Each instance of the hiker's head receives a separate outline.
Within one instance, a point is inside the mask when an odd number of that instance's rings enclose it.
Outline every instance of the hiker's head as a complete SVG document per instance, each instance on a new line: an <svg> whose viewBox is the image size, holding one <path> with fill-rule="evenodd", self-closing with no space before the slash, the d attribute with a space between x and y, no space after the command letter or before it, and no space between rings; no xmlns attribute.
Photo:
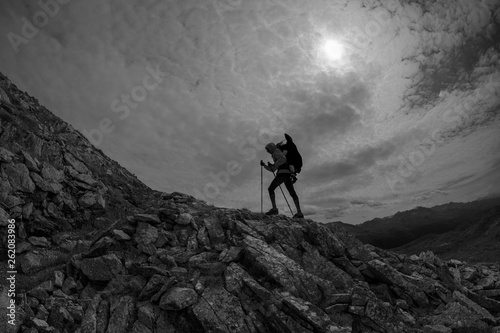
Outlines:
<svg viewBox="0 0 500 333"><path fill-rule="evenodd" d="M275 144L271 142L272 143L268 143L265 147L266 151L271 154L276 150L276 146Z"/></svg>

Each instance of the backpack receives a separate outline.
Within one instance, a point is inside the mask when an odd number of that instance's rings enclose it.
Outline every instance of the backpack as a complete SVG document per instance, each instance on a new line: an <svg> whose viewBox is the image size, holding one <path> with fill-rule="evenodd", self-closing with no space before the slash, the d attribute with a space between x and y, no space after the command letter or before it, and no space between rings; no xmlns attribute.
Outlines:
<svg viewBox="0 0 500 333"><path fill-rule="evenodd" d="M280 150L285 151L286 149L287 153L286 156L288 165L293 165L297 174L300 173L301 169L303 166L303 162L302 157L293 141L287 141L287 143L285 144L279 144L279 146Z"/></svg>

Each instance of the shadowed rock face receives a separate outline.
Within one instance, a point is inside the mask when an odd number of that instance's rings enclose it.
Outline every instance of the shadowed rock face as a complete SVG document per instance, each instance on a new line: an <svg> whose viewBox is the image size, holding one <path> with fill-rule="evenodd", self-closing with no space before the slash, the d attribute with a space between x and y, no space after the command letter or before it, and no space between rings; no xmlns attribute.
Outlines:
<svg viewBox="0 0 500 333"><path fill-rule="evenodd" d="M361 243L339 226L325 226L310 220L264 215L244 210L215 208L182 193L155 193L95 149L76 131L66 130L50 132L50 127L68 127L14 87L2 76L1 85L0 162L2 189L0 218L14 218L20 223L17 261L17 325L7 325L9 332L310 332L499 332L500 278L498 265L471 265L457 260L443 261L430 252L410 256L400 255ZM38 143L34 136L40 139L41 147L54 153L41 156L23 137ZM122 195L130 186L137 187L137 194ZM33 125L26 119L40 119L41 128ZM8 291L3 287L1 294L2 306ZM55 144L68 137L73 138L62 145ZM85 229L75 222L80 218ZM43 119L54 120L50 126ZM115 176L110 178L106 168Z"/></svg>

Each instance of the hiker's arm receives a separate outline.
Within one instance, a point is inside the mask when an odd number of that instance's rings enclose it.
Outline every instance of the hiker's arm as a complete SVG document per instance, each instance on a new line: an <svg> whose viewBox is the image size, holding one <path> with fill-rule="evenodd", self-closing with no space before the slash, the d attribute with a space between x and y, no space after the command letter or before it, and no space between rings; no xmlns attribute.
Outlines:
<svg viewBox="0 0 500 333"><path fill-rule="evenodd" d="M286 157L284 153L280 151L278 151L274 154L276 154L276 159L274 165L274 171L278 170L278 168L282 165L286 163Z"/></svg>
<svg viewBox="0 0 500 333"><path fill-rule="evenodd" d="M260 165L263 167L267 170L271 172L272 172L272 171L273 163L272 165L269 161L267 165L261 160Z"/></svg>

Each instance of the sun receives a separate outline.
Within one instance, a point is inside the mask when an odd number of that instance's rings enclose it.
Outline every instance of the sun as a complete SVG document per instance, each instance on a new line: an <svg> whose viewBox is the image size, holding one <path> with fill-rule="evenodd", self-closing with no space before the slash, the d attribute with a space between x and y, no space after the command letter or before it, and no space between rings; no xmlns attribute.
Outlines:
<svg viewBox="0 0 500 333"><path fill-rule="evenodd" d="M332 61L339 61L342 59L344 52L344 48L342 44L338 41L333 39L329 39L325 41L324 41L321 46L321 50L324 56L328 59Z"/></svg>

